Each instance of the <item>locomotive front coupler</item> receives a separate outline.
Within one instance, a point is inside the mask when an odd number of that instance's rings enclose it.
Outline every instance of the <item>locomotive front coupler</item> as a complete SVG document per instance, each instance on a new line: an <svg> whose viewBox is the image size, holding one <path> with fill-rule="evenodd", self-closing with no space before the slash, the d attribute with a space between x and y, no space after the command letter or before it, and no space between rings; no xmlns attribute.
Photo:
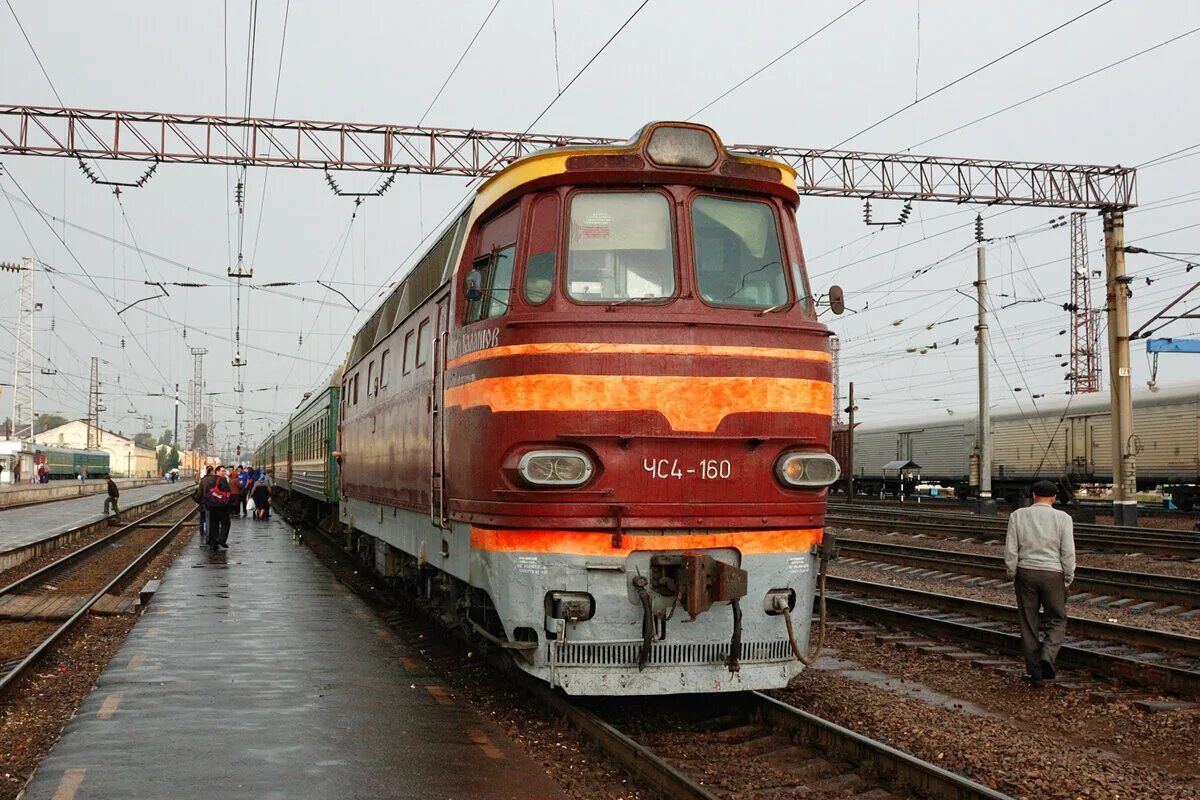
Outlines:
<svg viewBox="0 0 1200 800"><path fill-rule="evenodd" d="M738 672L740 668L742 617L739 600L748 593L748 575L746 571L702 553L684 553L680 555L658 555L651 558L651 587L660 594L681 601L691 620L710 609L715 602L730 601L733 613L733 625L728 662L729 672ZM649 647L647 642L643 648L643 653L648 653ZM646 591L643 583L641 593Z"/></svg>
<svg viewBox="0 0 1200 800"><path fill-rule="evenodd" d="M651 558L651 587L661 595L678 598L693 621L700 614L709 610L714 603L742 598L747 594L748 576L746 571L702 553L685 553L680 555L656 555Z"/></svg>

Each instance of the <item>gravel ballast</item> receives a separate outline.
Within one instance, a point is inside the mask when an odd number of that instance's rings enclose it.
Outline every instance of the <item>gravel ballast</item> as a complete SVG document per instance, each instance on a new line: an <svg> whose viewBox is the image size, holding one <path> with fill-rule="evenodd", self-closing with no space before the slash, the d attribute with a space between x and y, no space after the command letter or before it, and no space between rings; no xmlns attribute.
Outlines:
<svg viewBox="0 0 1200 800"><path fill-rule="evenodd" d="M1031 688L1017 677L953 662L938 656L914 653L835 630L826 638L833 655L879 672L922 683L938 691L979 705L995 715L986 717L928 703L876 686L865 685L835 672L808 669L786 690L773 693L780 699L1015 796L1033 798L1200 798L1200 713L1194 710L1148 715L1125 701L1093 703L1086 692Z"/></svg>

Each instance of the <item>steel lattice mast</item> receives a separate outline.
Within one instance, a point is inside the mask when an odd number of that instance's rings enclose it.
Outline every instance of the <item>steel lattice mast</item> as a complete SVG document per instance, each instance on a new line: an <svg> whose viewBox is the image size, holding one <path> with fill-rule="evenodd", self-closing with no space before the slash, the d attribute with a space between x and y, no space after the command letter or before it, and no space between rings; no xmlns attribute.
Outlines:
<svg viewBox="0 0 1200 800"><path fill-rule="evenodd" d="M1091 276L1088 263L1088 248L1086 238L1086 213L1076 212L1070 216L1071 257L1071 295L1072 333L1070 358L1072 394L1099 392L1101 374L1097 330L1097 318L1092 309L1092 297Z"/></svg>
<svg viewBox="0 0 1200 800"><path fill-rule="evenodd" d="M35 432L34 341L35 297L35 276L32 260L26 257L20 267L14 267L19 273L17 338L16 349L13 355L14 372L13 389L13 438L32 438Z"/></svg>
<svg viewBox="0 0 1200 800"><path fill-rule="evenodd" d="M0 104L0 154L130 160L157 163L194 163L400 173L489 176L520 157L549 147L615 143L615 138L379 124L122 111ZM1135 206L1135 169L1119 166L1080 165L830 150L771 145L731 145L731 151L783 160L798 170L800 193L807 195L1119 210Z"/></svg>

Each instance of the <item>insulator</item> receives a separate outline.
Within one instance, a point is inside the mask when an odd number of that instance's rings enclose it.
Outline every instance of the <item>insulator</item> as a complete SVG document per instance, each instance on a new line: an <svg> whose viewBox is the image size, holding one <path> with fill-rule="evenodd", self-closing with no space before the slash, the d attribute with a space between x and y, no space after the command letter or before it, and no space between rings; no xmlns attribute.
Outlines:
<svg viewBox="0 0 1200 800"><path fill-rule="evenodd" d="M51 321L50 325L50 329L52 332L55 331L56 327L56 321L53 315Z"/></svg>
<svg viewBox="0 0 1200 800"><path fill-rule="evenodd" d="M977 242L982 243L984 239L984 231L983 222L981 214L977 214L975 225L975 237Z"/></svg>
<svg viewBox="0 0 1200 800"><path fill-rule="evenodd" d="M123 336L120 340L120 345L122 349L125 349L126 344L125 339Z"/></svg>
<svg viewBox="0 0 1200 800"><path fill-rule="evenodd" d="M244 200L244 183L241 181L237 181L235 189L235 200L238 206L241 207Z"/></svg>
<svg viewBox="0 0 1200 800"><path fill-rule="evenodd" d="M869 225L871 222L871 205L869 200L864 201L863 215L864 223Z"/></svg>

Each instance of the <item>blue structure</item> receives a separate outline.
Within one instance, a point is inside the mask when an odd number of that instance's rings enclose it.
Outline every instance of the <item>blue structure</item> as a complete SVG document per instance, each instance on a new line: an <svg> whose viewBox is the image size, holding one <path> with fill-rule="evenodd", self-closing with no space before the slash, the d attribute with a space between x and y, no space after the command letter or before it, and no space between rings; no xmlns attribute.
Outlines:
<svg viewBox="0 0 1200 800"><path fill-rule="evenodd" d="M1200 354L1200 340L1194 339L1182 339L1163 338L1146 340L1146 352L1151 353L1187 353Z"/></svg>

